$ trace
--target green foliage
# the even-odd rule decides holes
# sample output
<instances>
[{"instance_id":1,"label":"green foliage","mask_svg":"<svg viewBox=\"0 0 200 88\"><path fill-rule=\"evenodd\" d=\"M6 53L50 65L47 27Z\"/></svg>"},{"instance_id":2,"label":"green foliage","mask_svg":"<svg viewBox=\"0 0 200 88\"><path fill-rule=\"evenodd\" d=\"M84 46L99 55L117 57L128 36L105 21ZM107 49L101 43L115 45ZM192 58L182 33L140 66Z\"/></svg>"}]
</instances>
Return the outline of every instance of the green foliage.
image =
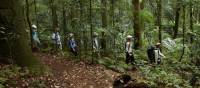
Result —
<instances>
[{"instance_id":1,"label":"green foliage","mask_svg":"<svg viewBox=\"0 0 200 88\"><path fill-rule=\"evenodd\" d=\"M5 67L1 68L0 73L0 88L4 88L4 84L11 78L14 78L19 76L23 76L29 74L29 71L27 70L22 70L22 68L14 65L6 65L8 66L3 66Z\"/></svg>"},{"instance_id":2,"label":"green foliage","mask_svg":"<svg viewBox=\"0 0 200 88\"><path fill-rule=\"evenodd\" d=\"M149 23L153 23L154 22L154 18L153 14L149 11L145 9L140 11L140 16L143 21Z\"/></svg>"},{"instance_id":3,"label":"green foliage","mask_svg":"<svg viewBox=\"0 0 200 88\"><path fill-rule=\"evenodd\" d=\"M123 61L125 60L116 60L106 57L102 59L100 59L99 58L98 63L104 65L106 67L115 71L123 73L127 71L125 70L128 70L131 66L132 65L128 65Z\"/></svg>"},{"instance_id":4,"label":"green foliage","mask_svg":"<svg viewBox=\"0 0 200 88\"><path fill-rule=\"evenodd\" d=\"M171 71L164 70L164 69L160 67L156 67L154 68L150 66L146 67L140 67L140 68L142 72L142 74L144 74L146 78L146 83L147 83L152 87L157 87L155 88L160 87L175 88L193 88L188 84L190 83L186 80L182 79L179 75L179 74L171 72Z\"/></svg>"},{"instance_id":5,"label":"green foliage","mask_svg":"<svg viewBox=\"0 0 200 88\"><path fill-rule=\"evenodd\" d=\"M29 85L35 88L46 88L47 87L43 81L37 80L35 80Z\"/></svg>"}]
</instances>

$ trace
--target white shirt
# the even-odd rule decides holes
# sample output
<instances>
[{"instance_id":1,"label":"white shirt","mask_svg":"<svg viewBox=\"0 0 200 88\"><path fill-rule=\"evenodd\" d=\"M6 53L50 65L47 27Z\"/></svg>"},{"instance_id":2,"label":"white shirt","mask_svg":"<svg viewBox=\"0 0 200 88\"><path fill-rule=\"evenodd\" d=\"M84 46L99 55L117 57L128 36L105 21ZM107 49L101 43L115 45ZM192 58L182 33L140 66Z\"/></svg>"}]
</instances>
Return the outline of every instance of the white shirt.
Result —
<instances>
[{"instance_id":1,"label":"white shirt","mask_svg":"<svg viewBox=\"0 0 200 88\"><path fill-rule=\"evenodd\" d=\"M156 64L159 57L161 60L161 57L166 57L161 53L160 49L156 49L154 50L155 54L155 58Z\"/></svg>"},{"instance_id":2,"label":"white shirt","mask_svg":"<svg viewBox=\"0 0 200 88\"><path fill-rule=\"evenodd\" d=\"M99 47L98 39L97 38L93 38L93 44L94 42L93 47L96 51L98 51Z\"/></svg>"},{"instance_id":3,"label":"white shirt","mask_svg":"<svg viewBox=\"0 0 200 88\"><path fill-rule=\"evenodd\" d=\"M58 34L54 33L53 33L51 37L52 37L54 43L61 44L61 38L58 32L56 33Z\"/></svg>"},{"instance_id":4,"label":"white shirt","mask_svg":"<svg viewBox=\"0 0 200 88\"><path fill-rule=\"evenodd\" d=\"M132 49L133 51L132 46L133 45L132 42L126 42L126 47L125 45L126 51L126 52L131 53L133 52Z\"/></svg>"}]
</instances>

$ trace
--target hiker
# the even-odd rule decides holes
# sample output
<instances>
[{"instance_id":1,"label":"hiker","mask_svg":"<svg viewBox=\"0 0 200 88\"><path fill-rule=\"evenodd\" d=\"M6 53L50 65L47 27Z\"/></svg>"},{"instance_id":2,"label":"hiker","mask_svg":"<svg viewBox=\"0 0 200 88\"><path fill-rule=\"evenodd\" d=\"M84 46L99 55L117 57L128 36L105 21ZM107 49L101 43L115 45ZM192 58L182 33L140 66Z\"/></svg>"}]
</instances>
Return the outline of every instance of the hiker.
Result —
<instances>
[{"instance_id":1,"label":"hiker","mask_svg":"<svg viewBox=\"0 0 200 88\"><path fill-rule=\"evenodd\" d=\"M75 34L71 33L69 35L69 42L68 43L70 50L74 55L75 56L77 56L78 55L76 42L75 43L74 35Z\"/></svg>"},{"instance_id":2,"label":"hiker","mask_svg":"<svg viewBox=\"0 0 200 88\"><path fill-rule=\"evenodd\" d=\"M161 64L161 58L164 57L165 58L164 54L162 54L162 52L160 50L161 43L157 43L155 46L154 53L155 51L155 58L156 64Z\"/></svg>"},{"instance_id":3,"label":"hiker","mask_svg":"<svg viewBox=\"0 0 200 88\"><path fill-rule=\"evenodd\" d=\"M134 58L132 46L133 46L132 37L131 35L128 35L126 39L125 48L126 57L126 61L125 61L128 65L130 62L133 66L134 62Z\"/></svg>"},{"instance_id":4,"label":"hiker","mask_svg":"<svg viewBox=\"0 0 200 88\"><path fill-rule=\"evenodd\" d=\"M32 27L32 36L34 48L39 48L41 44L40 41L38 37L37 26L33 24Z\"/></svg>"},{"instance_id":5,"label":"hiker","mask_svg":"<svg viewBox=\"0 0 200 88\"><path fill-rule=\"evenodd\" d=\"M161 43L158 43L154 46L149 46L147 50L148 57L150 61L150 63L154 63L159 64L161 63L161 57L166 57L161 53L160 48Z\"/></svg>"},{"instance_id":6,"label":"hiker","mask_svg":"<svg viewBox=\"0 0 200 88\"><path fill-rule=\"evenodd\" d=\"M99 47L98 34L99 33L94 32L93 39L93 50L95 51L93 51L96 55L97 53L98 58L100 55L99 50L100 48Z\"/></svg>"},{"instance_id":7,"label":"hiker","mask_svg":"<svg viewBox=\"0 0 200 88\"><path fill-rule=\"evenodd\" d=\"M52 37L53 42L53 46L56 51L58 49L62 51L62 48L61 37L59 33L59 28L56 28L54 32L53 32L51 37Z\"/></svg>"}]
</instances>

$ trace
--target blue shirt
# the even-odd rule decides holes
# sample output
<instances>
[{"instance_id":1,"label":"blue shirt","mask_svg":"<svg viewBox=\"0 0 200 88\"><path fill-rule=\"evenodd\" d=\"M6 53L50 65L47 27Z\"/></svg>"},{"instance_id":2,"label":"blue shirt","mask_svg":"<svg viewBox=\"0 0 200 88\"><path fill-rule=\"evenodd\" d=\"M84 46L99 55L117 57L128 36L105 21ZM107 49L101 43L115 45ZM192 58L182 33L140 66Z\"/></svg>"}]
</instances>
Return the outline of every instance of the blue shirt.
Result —
<instances>
[{"instance_id":1,"label":"blue shirt","mask_svg":"<svg viewBox=\"0 0 200 88\"><path fill-rule=\"evenodd\" d=\"M74 49L76 47L76 43L74 39L70 39L69 42L69 47Z\"/></svg>"}]
</instances>

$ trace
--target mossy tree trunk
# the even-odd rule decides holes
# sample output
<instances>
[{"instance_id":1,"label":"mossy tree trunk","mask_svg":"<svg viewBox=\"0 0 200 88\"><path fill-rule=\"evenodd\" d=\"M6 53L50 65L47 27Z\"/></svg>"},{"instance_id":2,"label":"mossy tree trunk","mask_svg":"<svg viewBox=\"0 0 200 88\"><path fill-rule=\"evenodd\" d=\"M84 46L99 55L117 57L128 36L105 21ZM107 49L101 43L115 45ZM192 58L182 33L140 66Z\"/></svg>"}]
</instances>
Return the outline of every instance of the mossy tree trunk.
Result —
<instances>
[{"instance_id":1,"label":"mossy tree trunk","mask_svg":"<svg viewBox=\"0 0 200 88\"><path fill-rule=\"evenodd\" d=\"M181 9L180 4L180 0L177 0L176 5L176 12L175 21L175 25L173 29L174 31L173 39L177 39L176 38L178 34L178 31L180 18L180 11Z\"/></svg>"},{"instance_id":2,"label":"mossy tree trunk","mask_svg":"<svg viewBox=\"0 0 200 88\"><path fill-rule=\"evenodd\" d=\"M101 0L101 15L102 19L101 17L102 23L102 28L107 29L108 23L108 6L107 8L108 1L106 0ZM106 49L106 38L104 30L101 34L102 35L101 38L102 36L101 41L102 55L104 56L106 52L105 53Z\"/></svg>"},{"instance_id":3,"label":"mossy tree trunk","mask_svg":"<svg viewBox=\"0 0 200 88\"><path fill-rule=\"evenodd\" d=\"M50 2L50 6L52 14L52 21L53 19L52 24L52 31L55 31L56 28L58 28L58 20L57 9L55 4L55 0L50 0L49 4Z\"/></svg>"},{"instance_id":4,"label":"mossy tree trunk","mask_svg":"<svg viewBox=\"0 0 200 88\"><path fill-rule=\"evenodd\" d=\"M30 35L31 45L31 49L35 48L34 47L33 42L32 31L33 33L31 25L30 16L29 11L30 13L29 8L29 2L30 1L26 0L26 18L29 28L30 32L29 37Z\"/></svg>"},{"instance_id":5,"label":"mossy tree trunk","mask_svg":"<svg viewBox=\"0 0 200 88\"><path fill-rule=\"evenodd\" d=\"M190 10L189 8L190 12L189 10L190 14L190 29L192 33L193 31L193 7L192 0L190 0L190 8L189 6ZM191 35L190 40L190 42L193 43L193 37Z\"/></svg>"},{"instance_id":6,"label":"mossy tree trunk","mask_svg":"<svg viewBox=\"0 0 200 88\"><path fill-rule=\"evenodd\" d=\"M15 62L20 66L24 67L28 67L31 71L35 72L36 71L41 71L41 66L42 66L38 59L34 56L33 55L30 47L30 43L28 39L28 34L29 34L25 27L25 23L24 19L25 16L23 7L22 2L23 4L23 0L1 0L0 7L7 8L7 11L3 12L2 10L0 13L5 15L3 16L6 17L8 21L8 25L13 26L9 29L7 30L12 30L14 33L14 41L10 41L13 42L13 46L12 51Z\"/></svg>"},{"instance_id":7,"label":"mossy tree trunk","mask_svg":"<svg viewBox=\"0 0 200 88\"><path fill-rule=\"evenodd\" d=\"M134 27L133 25L134 31L135 44L133 45L135 45L134 48L137 49L141 48L142 47L142 43L141 30L140 17L139 13L141 8L140 7L140 0L132 0L133 8L134 21L133 19L134 23Z\"/></svg>"},{"instance_id":8,"label":"mossy tree trunk","mask_svg":"<svg viewBox=\"0 0 200 88\"><path fill-rule=\"evenodd\" d=\"M162 15L162 0L157 0L157 10L158 8L157 15L157 25L159 30L158 39L159 37L159 42L162 43L162 19L161 21Z\"/></svg>"}]
</instances>

